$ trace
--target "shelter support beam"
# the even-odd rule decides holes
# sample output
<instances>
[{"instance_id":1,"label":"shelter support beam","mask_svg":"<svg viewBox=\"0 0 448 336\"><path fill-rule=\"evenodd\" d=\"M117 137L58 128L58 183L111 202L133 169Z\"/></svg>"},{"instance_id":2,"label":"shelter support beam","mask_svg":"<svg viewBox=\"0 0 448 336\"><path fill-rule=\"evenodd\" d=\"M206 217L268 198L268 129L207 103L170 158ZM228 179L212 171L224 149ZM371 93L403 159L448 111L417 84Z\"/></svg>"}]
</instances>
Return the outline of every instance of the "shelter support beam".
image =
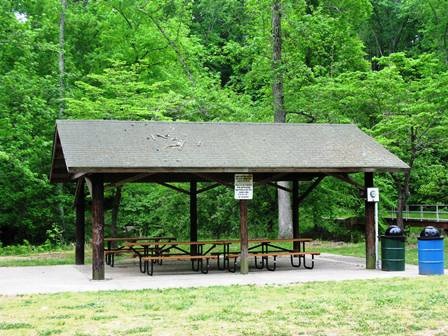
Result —
<instances>
[{"instance_id":1,"label":"shelter support beam","mask_svg":"<svg viewBox=\"0 0 448 336\"><path fill-rule=\"evenodd\" d=\"M175 186L164 182L158 182L158 184L159 184L166 187L185 194L189 194L191 193L187 190L185 190L181 188ZM194 183L196 183L195 181Z\"/></svg>"},{"instance_id":2,"label":"shelter support beam","mask_svg":"<svg viewBox=\"0 0 448 336\"><path fill-rule=\"evenodd\" d=\"M328 175L345 182L355 187L359 190L363 191L364 189L365 188L361 184L356 181L350 176L346 173L342 173L340 174L328 174Z\"/></svg>"},{"instance_id":3,"label":"shelter support beam","mask_svg":"<svg viewBox=\"0 0 448 336\"><path fill-rule=\"evenodd\" d=\"M278 189L281 190L288 192L290 192L291 194L292 190L290 188L284 187L276 183L272 182L268 182L267 184L273 186Z\"/></svg>"},{"instance_id":4,"label":"shelter support beam","mask_svg":"<svg viewBox=\"0 0 448 336\"><path fill-rule=\"evenodd\" d=\"M239 200L240 210L240 268L240 274L248 274L249 270L248 247L248 226L247 222L248 206L248 200Z\"/></svg>"},{"instance_id":5,"label":"shelter support beam","mask_svg":"<svg viewBox=\"0 0 448 336\"><path fill-rule=\"evenodd\" d=\"M197 241L198 233L197 207L197 182L190 182L190 237L190 241L195 242ZM190 249L190 253L192 254L196 254L196 246L191 244Z\"/></svg>"},{"instance_id":6,"label":"shelter support beam","mask_svg":"<svg viewBox=\"0 0 448 336\"><path fill-rule=\"evenodd\" d=\"M299 238L299 183L297 180L293 180L295 181L292 181L292 226L293 238ZM298 251L299 249L299 242L294 242L294 251Z\"/></svg>"},{"instance_id":7,"label":"shelter support beam","mask_svg":"<svg viewBox=\"0 0 448 336\"><path fill-rule=\"evenodd\" d=\"M94 175L92 178L92 280L104 280L105 276L104 263L104 185L102 175Z\"/></svg>"},{"instance_id":8,"label":"shelter support beam","mask_svg":"<svg viewBox=\"0 0 448 336\"><path fill-rule=\"evenodd\" d=\"M365 230L366 252L366 269L375 269L376 264L375 247L375 202L367 202L367 196L365 202ZM364 195L367 195L367 188L374 187L374 175L370 172L366 172L364 175L364 186L366 191Z\"/></svg>"},{"instance_id":9,"label":"shelter support beam","mask_svg":"<svg viewBox=\"0 0 448 336\"><path fill-rule=\"evenodd\" d=\"M76 214L75 225L75 265L83 265L85 262L84 247L85 249L85 201L84 182L84 178L81 178L78 182L77 188L81 189L77 193L75 203Z\"/></svg>"},{"instance_id":10,"label":"shelter support beam","mask_svg":"<svg viewBox=\"0 0 448 336\"><path fill-rule=\"evenodd\" d=\"M306 198L320 183L324 178L326 176L320 176L316 179L315 179L305 192L299 197L298 198L298 202L299 204L303 202Z\"/></svg>"}]
</instances>

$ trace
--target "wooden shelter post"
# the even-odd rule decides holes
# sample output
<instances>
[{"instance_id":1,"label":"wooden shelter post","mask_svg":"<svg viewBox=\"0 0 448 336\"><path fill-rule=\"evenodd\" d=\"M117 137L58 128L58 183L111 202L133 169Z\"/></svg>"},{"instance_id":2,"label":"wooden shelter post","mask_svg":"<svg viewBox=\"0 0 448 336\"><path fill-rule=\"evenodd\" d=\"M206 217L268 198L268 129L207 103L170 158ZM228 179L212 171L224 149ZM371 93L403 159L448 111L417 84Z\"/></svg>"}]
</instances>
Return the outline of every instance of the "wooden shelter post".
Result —
<instances>
[{"instance_id":1,"label":"wooden shelter post","mask_svg":"<svg viewBox=\"0 0 448 336\"><path fill-rule=\"evenodd\" d=\"M197 182L193 181L195 182L190 182L190 241L195 242L197 241L198 234L198 230L197 207ZM194 255L195 253L196 255L196 250L197 250L195 245L191 245L190 248L190 253Z\"/></svg>"},{"instance_id":2,"label":"wooden shelter post","mask_svg":"<svg viewBox=\"0 0 448 336\"><path fill-rule=\"evenodd\" d=\"M374 175L370 172L366 172L364 176L365 198L365 230L366 252L366 269L375 269L376 262L375 249L375 202L367 202L367 188L374 187Z\"/></svg>"},{"instance_id":3,"label":"wooden shelter post","mask_svg":"<svg viewBox=\"0 0 448 336\"><path fill-rule=\"evenodd\" d=\"M92 178L92 280L104 280L105 276L104 263L104 190L103 177L100 175L94 175Z\"/></svg>"},{"instance_id":4,"label":"wooden shelter post","mask_svg":"<svg viewBox=\"0 0 448 336\"><path fill-rule=\"evenodd\" d=\"M299 198L298 200L299 192L299 183L297 180L293 180L292 185L292 226L293 238L299 238ZM299 242L295 242L293 243L294 251L298 251L299 249Z\"/></svg>"},{"instance_id":5,"label":"wooden shelter post","mask_svg":"<svg viewBox=\"0 0 448 336\"><path fill-rule=\"evenodd\" d=\"M83 265L85 262L84 247L85 249L85 200L84 185L83 181L81 187L82 189L77 198L75 205L76 210L75 231L75 242L76 240L75 249L75 261L76 265Z\"/></svg>"},{"instance_id":6,"label":"wooden shelter post","mask_svg":"<svg viewBox=\"0 0 448 336\"><path fill-rule=\"evenodd\" d=\"M243 199L239 200L240 210L240 252L241 250L240 257L240 274L248 274L249 270L248 249L248 223L247 225L248 201Z\"/></svg>"}]
</instances>

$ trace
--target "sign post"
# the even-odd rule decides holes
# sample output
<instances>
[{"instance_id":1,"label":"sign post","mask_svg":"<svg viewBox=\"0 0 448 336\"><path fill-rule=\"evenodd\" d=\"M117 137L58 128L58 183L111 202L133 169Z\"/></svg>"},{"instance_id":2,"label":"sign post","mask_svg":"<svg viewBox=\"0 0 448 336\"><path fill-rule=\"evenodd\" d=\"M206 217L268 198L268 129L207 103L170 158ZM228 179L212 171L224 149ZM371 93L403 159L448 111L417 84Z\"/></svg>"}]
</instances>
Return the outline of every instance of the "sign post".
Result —
<instances>
[{"instance_id":1,"label":"sign post","mask_svg":"<svg viewBox=\"0 0 448 336\"><path fill-rule=\"evenodd\" d=\"M249 271L248 248L248 242L247 205L248 201L246 200L251 200L253 197L253 174L235 174L234 187L235 192L234 197L235 199L239 200L240 208L240 251L241 249L240 258L240 274L247 274Z\"/></svg>"},{"instance_id":2,"label":"sign post","mask_svg":"<svg viewBox=\"0 0 448 336\"><path fill-rule=\"evenodd\" d=\"M379 192L379 188L368 188L367 191L367 201L370 202L374 202L375 204L375 209L374 213L375 221L375 253L376 265L376 269L380 269L379 258L379 242L378 240L379 236L378 215Z\"/></svg>"}]
</instances>

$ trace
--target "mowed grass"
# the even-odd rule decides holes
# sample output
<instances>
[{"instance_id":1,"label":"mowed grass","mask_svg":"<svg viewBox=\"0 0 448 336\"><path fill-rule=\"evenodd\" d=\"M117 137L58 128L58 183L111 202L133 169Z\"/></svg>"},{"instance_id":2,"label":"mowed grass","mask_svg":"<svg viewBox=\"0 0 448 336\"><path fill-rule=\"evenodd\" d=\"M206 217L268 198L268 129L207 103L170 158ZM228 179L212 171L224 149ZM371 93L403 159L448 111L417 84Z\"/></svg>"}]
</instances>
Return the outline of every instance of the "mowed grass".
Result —
<instances>
[{"instance_id":1,"label":"mowed grass","mask_svg":"<svg viewBox=\"0 0 448 336\"><path fill-rule=\"evenodd\" d=\"M286 286L242 286L183 289L74 293L9 297L0 297L0 335L188 335L381 335L448 335L448 295L447 276L421 277L422 278L309 283Z\"/></svg>"},{"instance_id":2,"label":"mowed grass","mask_svg":"<svg viewBox=\"0 0 448 336\"><path fill-rule=\"evenodd\" d=\"M16 255L0 256L0 267L17 266L39 266L54 265L75 264L75 253L73 248L60 251L33 253L22 255ZM89 261L91 257L91 250L87 248L85 252L86 256L86 261Z\"/></svg>"},{"instance_id":3,"label":"mowed grass","mask_svg":"<svg viewBox=\"0 0 448 336\"><path fill-rule=\"evenodd\" d=\"M309 250L318 251L324 253L330 253L349 256L365 257L365 242L355 243L333 242L320 241L316 241L311 243ZM417 239L412 236L407 238L405 248L405 262L409 264L418 265L418 258ZM445 242L444 256L445 268L448 268L448 250ZM381 244L380 246L380 254L381 252Z\"/></svg>"}]
</instances>

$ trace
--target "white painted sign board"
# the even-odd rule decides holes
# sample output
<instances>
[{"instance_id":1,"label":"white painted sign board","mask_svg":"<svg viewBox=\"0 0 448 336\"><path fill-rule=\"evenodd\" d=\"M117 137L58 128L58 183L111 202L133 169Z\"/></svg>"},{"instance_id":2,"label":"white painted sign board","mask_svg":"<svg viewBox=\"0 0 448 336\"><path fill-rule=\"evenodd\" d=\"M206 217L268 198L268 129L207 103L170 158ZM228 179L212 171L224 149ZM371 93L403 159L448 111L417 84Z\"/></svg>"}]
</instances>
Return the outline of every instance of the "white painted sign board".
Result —
<instances>
[{"instance_id":1,"label":"white painted sign board","mask_svg":"<svg viewBox=\"0 0 448 336\"><path fill-rule=\"evenodd\" d=\"M235 190L234 198L237 199L249 200L253 199L253 175L251 174L235 174L234 192Z\"/></svg>"},{"instance_id":2,"label":"white painted sign board","mask_svg":"<svg viewBox=\"0 0 448 336\"><path fill-rule=\"evenodd\" d=\"M367 191L367 198L368 202L379 202L379 188L368 188Z\"/></svg>"}]
</instances>

